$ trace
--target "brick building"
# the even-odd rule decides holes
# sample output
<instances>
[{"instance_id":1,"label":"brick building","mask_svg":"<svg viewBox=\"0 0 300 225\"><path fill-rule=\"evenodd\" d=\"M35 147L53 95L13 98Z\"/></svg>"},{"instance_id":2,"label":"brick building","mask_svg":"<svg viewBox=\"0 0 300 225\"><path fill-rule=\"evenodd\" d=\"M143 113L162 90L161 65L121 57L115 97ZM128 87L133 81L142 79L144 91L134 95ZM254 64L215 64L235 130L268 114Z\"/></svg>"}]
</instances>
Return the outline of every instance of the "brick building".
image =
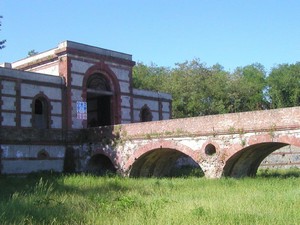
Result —
<instances>
[{"instance_id":1,"label":"brick building","mask_svg":"<svg viewBox=\"0 0 300 225\"><path fill-rule=\"evenodd\" d=\"M17 174L28 173L41 170L63 171L63 167L66 149L70 143L66 137L66 132L94 127L138 122L171 119L171 98L169 94L136 89L132 88L132 69L135 64L130 55L70 41L66 41L61 43L55 48L21 60L13 63L3 63L0 69L0 163L0 172L4 174Z\"/></svg>"}]
</instances>

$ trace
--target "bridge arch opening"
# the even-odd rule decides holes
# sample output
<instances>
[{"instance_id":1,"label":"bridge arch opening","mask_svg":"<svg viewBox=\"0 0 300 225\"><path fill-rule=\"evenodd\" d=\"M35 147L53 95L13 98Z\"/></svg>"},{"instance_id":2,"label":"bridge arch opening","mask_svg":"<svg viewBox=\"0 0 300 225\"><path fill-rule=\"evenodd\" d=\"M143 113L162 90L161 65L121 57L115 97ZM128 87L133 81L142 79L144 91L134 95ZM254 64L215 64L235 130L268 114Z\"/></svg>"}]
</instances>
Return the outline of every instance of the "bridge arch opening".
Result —
<instances>
[{"instance_id":1,"label":"bridge arch opening","mask_svg":"<svg viewBox=\"0 0 300 225\"><path fill-rule=\"evenodd\" d=\"M132 165L130 173L130 177L175 177L194 176L201 177L205 175L198 163L194 161L191 157L179 151L174 149L164 148L160 148L158 149L154 149L145 153L138 158Z\"/></svg>"},{"instance_id":2,"label":"bridge arch opening","mask_svg":"<svg viewBox=\"0 0 300 225\"><path fill-rule=\"evenodd\" d=\"M85 170L89 173L101 176L109 174L114 174L116 173L116 169L110 158L105 155L101 154L97 154L93 156L92 156L88 162L87 165L87 170Z\"/></svg>"},{"instance_id":3,"label":"bridge arch opening","mask_svg":"<svg viewBox=\"0 0 300 225\"><path fill-rule=\"evenodd\" d=\"M237 178L249 176L255 176L260 165L263 160L269 155L276 150L288 145L287 143L275 142L266 142L264 143L260 143L249 146L239 151L230 157L226 162L226 164L223 169L223 176L229 177L233 177Z\"/></svg>"}]
</instances>

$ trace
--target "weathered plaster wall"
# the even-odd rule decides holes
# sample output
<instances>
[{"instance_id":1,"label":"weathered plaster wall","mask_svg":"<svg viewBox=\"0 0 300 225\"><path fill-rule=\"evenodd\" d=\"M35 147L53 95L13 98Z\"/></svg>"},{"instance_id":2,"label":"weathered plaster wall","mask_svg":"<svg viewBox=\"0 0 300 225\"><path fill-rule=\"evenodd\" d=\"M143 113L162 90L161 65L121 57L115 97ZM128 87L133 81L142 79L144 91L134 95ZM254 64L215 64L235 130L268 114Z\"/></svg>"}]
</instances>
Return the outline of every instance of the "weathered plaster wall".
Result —
<instances>
[{"instance_id":1,"label":"weathered plaster wall","mask_svg":"<svg viewBox=\"0 0 300 225\"><path fill-rule=\"evenodd\" d=\"M44 171L49 171L62 172L63 170L64 157L65 153L65 149L63 146L43 145L16 145L10 144L8 145L4 144L0 146L2 150L2 174L24 174L33 172ZM49 155L41 159L38 153L42 151Z\"/></svg>"}]
</instances>

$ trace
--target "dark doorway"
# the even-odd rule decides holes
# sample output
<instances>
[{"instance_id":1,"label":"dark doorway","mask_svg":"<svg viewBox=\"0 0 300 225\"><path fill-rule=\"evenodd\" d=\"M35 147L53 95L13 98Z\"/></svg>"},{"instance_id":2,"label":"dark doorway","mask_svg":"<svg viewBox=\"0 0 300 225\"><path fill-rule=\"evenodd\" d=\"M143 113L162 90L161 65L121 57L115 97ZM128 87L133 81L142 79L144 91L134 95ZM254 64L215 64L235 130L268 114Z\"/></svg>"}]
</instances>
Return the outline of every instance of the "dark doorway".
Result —
<instances>
[{"instance_id":1,"label":"dark doorway","mask_svg":"<svg viewBox=\"0 0 300 225\"><path fill-rule=\"evenodd\" d=\"M97 96L90 94L88 94L87 104L88 118L88 126L90 127L94 127L110 125L112 124L111 117L111 97L109 96L100 96L102 95Z\"/></svg>"},{"instance_id":2,"label":"dark doorway","mask_svg":"<svg viewBox=\"0 0 300 225\"><path fill-rule=\"evenodd\" d=\"M87 85L87 111L88 127L94 127L111 125L113 124L113 120L112 97L113 93L109 84L108 80L105 79L103 75L99 74L93 74L89 79Z\"/></svg>"},{"instance_id":3,"label":"dark doorway","mask_svg":"<svg viewBox=\"0 0 300 225\"><path fill-rule=\"evenodd\" d=\"M141 110L140 115L141 122L145 122L152 121L153 116L152 115L151 111L148 106L145 105Z\"/></svg>"}]
</instances>

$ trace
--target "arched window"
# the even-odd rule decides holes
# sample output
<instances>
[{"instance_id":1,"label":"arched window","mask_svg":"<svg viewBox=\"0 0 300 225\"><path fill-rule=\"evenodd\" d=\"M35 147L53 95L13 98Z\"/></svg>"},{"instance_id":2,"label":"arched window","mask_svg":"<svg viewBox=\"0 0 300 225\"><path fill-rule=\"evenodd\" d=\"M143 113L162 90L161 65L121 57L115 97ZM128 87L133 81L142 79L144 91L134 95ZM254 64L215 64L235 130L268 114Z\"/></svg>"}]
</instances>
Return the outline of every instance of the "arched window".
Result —
<instances>
[{"instance_id":1,"label":"arched window","mask_svg":"<svg viewBox=\"0 0 300 225\"><path fill-rule=\"evenodd\" d=\"M110 91L110 87L108 81L100 74L95 74L89 78L87 88L99 91Z\"/></svg>"},{"instance_id":2,"label":"arched window","mask_svg":"<svg viewBox=\"0 0 300 225\"><path fill-rule=\"evenodd\" d=\"M152 121L153 117L151 111L147 105L144 105L141 110L140 113L140 121L143 122Z\"/></svg>"},{"instance_id":3,"label":"arched window","mask_svg":"<svg viewBox=\"0 0 300 225\"><path fill-rule=\"evenodd\" d=\"M47 99L43 97L37 97L39 98L35 98L33 102L33 127L36 128L41 129L45 129L49 128L49 105Z\"/></svg>"}]
</instances>

